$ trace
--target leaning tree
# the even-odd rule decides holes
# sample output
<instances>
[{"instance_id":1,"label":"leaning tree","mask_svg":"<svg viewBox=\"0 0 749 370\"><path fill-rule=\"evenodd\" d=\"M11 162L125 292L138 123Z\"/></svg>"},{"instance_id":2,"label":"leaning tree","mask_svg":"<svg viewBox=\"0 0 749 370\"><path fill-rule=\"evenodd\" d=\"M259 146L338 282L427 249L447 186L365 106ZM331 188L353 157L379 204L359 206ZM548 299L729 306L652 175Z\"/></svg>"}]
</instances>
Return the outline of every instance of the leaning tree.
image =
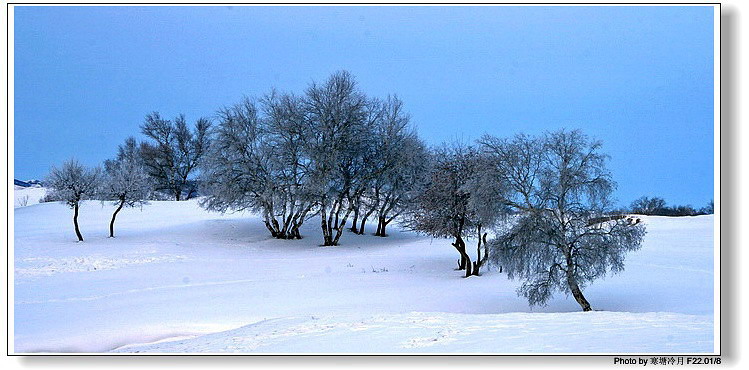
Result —
<instances>
[{"instance_id":1,"label":"leaning tree","mask_svg":"<svg viewBox=\"0 0 749 370\"><path fill-rule=\"evenodd\" d=\"M117 215L124 207L134 207L145 204L151 193L151 182L143 164L138 145L134 137L130 137L118 149L118 153L115 159L104 161L104 179L99 192L103 201L112 201L117 208L113 213L110 223L110 238L114 238L114 226Z\"/></svg>"},{"instance_id":2,"label":"leaning tree","mask_svg":"<svg viewBox=\"0 0 749 370\"><path fill-rule=\"evenodd\" d=\"M615 185L605 164L608 157L600 152L601 143L590 139L579 131L560 130L538 138L518 136L511 140L502 140L486 136L481 141L484 152L492 154L498 167L496 172L512 190L504 203L514 210L511 221L497 232L497 236L489 242L492 260L503 266L511 279L520 278L523 282L517 293L527 298L531 305L544 305L555 291L561 291L572 295L584 311L591 311L591 305L582 293L587 284L607 274L623 271L625 253L639 249L645 232L644 226L634 218L608 214L611 208L610 197Z\"/></svg>"}]
</instances>

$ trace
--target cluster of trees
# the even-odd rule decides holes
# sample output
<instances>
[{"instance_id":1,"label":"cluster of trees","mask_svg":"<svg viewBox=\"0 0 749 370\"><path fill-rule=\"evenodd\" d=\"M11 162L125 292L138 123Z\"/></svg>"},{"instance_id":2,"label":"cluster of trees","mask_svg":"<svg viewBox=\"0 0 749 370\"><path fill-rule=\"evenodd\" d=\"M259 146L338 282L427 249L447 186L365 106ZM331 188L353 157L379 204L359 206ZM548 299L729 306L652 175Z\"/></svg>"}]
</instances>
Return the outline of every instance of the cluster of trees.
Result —
<instances>
[{"instance_id":1,"label":"cluster of trees","mask_svg":"<svg viewBox=\"0 0 749 370\"><path fill-rule=\"evenodd\" d=\"M692 216L712 214L714 213L714 205L712 200L705 206L699 209L695 209L690 205L680 205L668 206L665 200L659 197L650 197L644 196L634 201L630 206L629 212L637 214L648 215L671 216Z\"/></svg>"},{"instance_id":2,"label":"cluster of trees","mask_svg":"<svg viewBox=\"0 0 749 370\"><path fill-rule=\"evenodd\" d=\"M465 276L476 275L487 259L504 268L510 278L518 278L524 282L518 293L527 298L530 304L545 304L556 290L571 294L586 312L592 309L582 292L586 284L609 273L622 270L625 253L638 249L645 233L644 226L632 217L619 217L611 214L610 196L615 186L605 165L606 156L600 153L600 143L591 140L579 131L562 130L535 137L519 135L507 140L486 135L474 146L455 144L435 150L429 179L417 197L408 224L412 229L438 237L449 237L455 240L452 244L460 254L459 269L465 270ZM477 239L476 261L472 263L464 242L468 236ZM494 235L488 242L486 230L491 230Z\"/></svg>"},{"instance_id":3,"label":"cluster of trees","mask_svg":"<svg viewBox=\"0 0 749 370\"><path fill-rule=\"evenodd\" d=\"M98 199L117 205L110 222L110 237L114 237L114 222L123 207L134 207L165 196L178 201L202 194L201 204L205 209L222 212L248 210L261 215L272 238L301 239L300 227L312 217L319 217L323 246L338 246L344 230L364 235L367 220L376 220L376 236L387 237L387 228L397 217L406 228L435 237L449 238L459 255L457 266L467 276L477 276L489 262L524 282L518 292L533 305L544 305L556 290L571 294L585 311L592 310L582 291L588 283L610 272L621 271L626 252L638 249L646 230L638 219L613 213L610 198L615 185L605 165L607 157L600 152L601 144L578 131L561 130L536 137L521 135L506 139L486 135L473 144L451 143L430 149L419 139L401 100L395 96L380 98L365 95L347 71L335 73L323 83L313 83L301 94L273 90L258 98L248 98L219 110L212 121L202 117L190 129L183 114L170 121L155 112L147 115L141 129L147 140L140 143L130 137L120 146L116 157L105 162L103 168L87 168L72 160L52 170L47 181L55 199L65 201L74 211L74 227L79 240L83 240L76 220L81 199ZM469 241L476 241L475 260L471 255Z\"/></svg>"},{"instance_id":4,"label":"cluster of trees","mask_svg":"<svg viewBox=\"0 0 749 370\"><path fill-rule=\"evenodd\" d=\"M397 96L389 96L383 99L365 96L350 73L343 71L334 74L323 84L311 84L302 95L272 91L258 99L247 98L236 104L220 109L215 116L215 127L208 118L199 118L191 130L183 114L169 121L156 112L148 114L140 129L147 139L140 143L131 137L121 146L116 159L105 161L104 170L85 168L73 159L51 171L48 182L53 190L50 200L65 200L75 209L74 223L78 239L82 240L77 224L78 203L84 199L113 200L117 206L110 223L110 236L114 236L114 223L117 213L124 207L135 207L150 199L189 199L200 191L204 197L200 204L207 209L219 212L249 210L262 214L270 235L280 239L301 239L301 225L312 216L320 216L324 246L338 245L345 227L357 234L364 234L366 222L371 218L377 221L375 236L387 237L387 226L397 217L410 209L419 184L430 162L430 153L413 128L403 103ZM80 181L92 185L78 191Z\"/></svg>"},{"instance_id":5,"label":"cluster of trees","mask_svg":"<svg viewBox=\"0 0 749 370\"><path fill-rule=\"evenodd\" d=\"M111 201L116 207L109 225L110 237L114 237L114 226L117 215L124 207L135 207L144 204L150 199L158 199L168 195L179 201L185 193L188 200L197 191L197 183L193 177L208 145L210 122L206 119L199 119L192 131L188 128L184 116L180 115L173 121L163 119L157 112L146 115L145 121L141 127L143 134L151 140L138 143L134 137L127 138L123 144L119 146L116 157L105 161L103 167L87 168L74 159L68 160L58 168L53 166L45 181L51 192L45 197L45 201L65 201L74 211L73 220L75 233L79 241L84 240L79 228L78 219L80 201L87 199L98 199L104 201Z\"/></svg>"},{"instance_id":6,"label":"cluster of trees","mask_svg":"<svg viewBox=\"0 0 749 370\"><path fill-rule=\"evenodd\" d=\"M353 77L347 72L334 73L324 84L311 84L302 95L272 91L258 99L246 98L237 104L220 109L213 139L202 167L201 183L205 197L202 203L209 211L251 210L263 215L265 224L272 236L281 239L300 239L300 226L312 216L319 216L324 246L337 246L350 217L353 221L348 229L357 234L364 234L366 221L373 216L377 221L377 236L387 236L386 228L395 218L409 208L420 180L429 162L429 151L416 134L403 107L403 102L394 95L383 99L366 96L358 87Z\"/></svg>"}]
</instances>

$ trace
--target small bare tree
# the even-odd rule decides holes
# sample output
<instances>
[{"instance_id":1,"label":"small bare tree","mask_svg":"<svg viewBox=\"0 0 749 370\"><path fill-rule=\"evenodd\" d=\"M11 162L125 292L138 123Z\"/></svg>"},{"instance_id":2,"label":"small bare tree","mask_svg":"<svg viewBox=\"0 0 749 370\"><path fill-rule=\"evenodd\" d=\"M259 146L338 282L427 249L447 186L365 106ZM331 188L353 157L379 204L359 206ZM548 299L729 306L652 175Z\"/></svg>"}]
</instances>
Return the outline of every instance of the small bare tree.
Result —
<instances>
[{"instance_id":1,"label":"small bare tree","mask_svg":"<svg viewBox=\"0 0 749 370\"><path fill-rule=\"evenodd\" d=\"M116 217L123 207L133 207L141 205L145 203L151 193L151 185L149 177L144 168L136 140L130 136L119 148L117 159L105 161L105 165L104 180L100 192L102 200L111 200L117 207L112 216L110 223L110 237L114 238L114 226Z\"/></svg>"},{"instance_id":2,"label":"small bare tree","mask_svg":"<svg viewBox=\"0 0 749 370\"><path fill-rule=\"evenodd\" d=\"M52 198L64 200L68 206L74 209L73 223L76 235L79 241L84 241L83 237L79 229L78 220L80 201L89 198L97 193L101 172L99 168L87 168L82 165L75 159L69 159L59 168L53 166L45 182L54 194Z\"/></svg>"},{"instance_id":3,"label":"small bare tree","mask_svg":"<svg viewBox=\"0 0 749 370\"><path fill-rule=\"evenodd\" d=\"M644 226L632 218L610 217L607 211L611 206L609 199L615 185L605 165L607 156L600 153L601 142L593 141L579 131L562 130L537 138L518 136L511 140L500 140L486 136L482 141L485 151L494 155L498 168L496 172L512 190L505 203L516 212L509 223L499 230L496 238L489 242L492 260L505 267L509 277L522 279L523 283L517 292L526 297L531 305L544 305L556 290L571 294L585 312L593 309L582 293L586 284L610 272L615 273L623 270L625 253L639 249L645 231Z\"/></svg>"},{"instance_id":4,"label":"small bare tree","mask_svg":"<svg viewBox=\"0 0 749 370\"><path fill-rule=\"evenodd\" d=\"M25 207L28 205L29 199L29 195L25 195L17 200L20 207Z\"/></svg>"}]
</instances>

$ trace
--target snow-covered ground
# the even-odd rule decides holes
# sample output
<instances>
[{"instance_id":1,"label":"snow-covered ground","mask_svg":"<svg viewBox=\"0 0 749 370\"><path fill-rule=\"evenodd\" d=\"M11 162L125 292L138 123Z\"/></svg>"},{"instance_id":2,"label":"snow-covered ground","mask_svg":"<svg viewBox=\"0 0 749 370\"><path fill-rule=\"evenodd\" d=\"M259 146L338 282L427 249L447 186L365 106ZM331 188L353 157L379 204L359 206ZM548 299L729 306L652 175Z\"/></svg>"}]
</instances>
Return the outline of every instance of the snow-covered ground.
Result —
<instances>
[{"instance_id":1,"label":"snow-covered ground","mask_svg":"<svg viewBox=\"0 0 749 370\"><path fill-rule=\"evenodd\" d=\"M181 202L154 202L141 208L123 210L118 217L115 239L107 238L112 205L87 200L81 208L80 223L85 242L77 243L72 227L72 211L60 203L45 203L14 209L13 343L15 352L263 352L360 352L393 353L406 352L535 353L684 353L713 352L713 217L645 217L648 231L642 250L628 255L625 272L593 283L584 293L597 311L583 314L572 298L557 294L546 307L531 308L514 292L519 283L494 270L466 279L454 270L458 256L447 240L425 238L393 227L388 238L346 233L339 247L318 247L321 240L318 220L310 220L303 229L304 239L295 241L272 240L258 217L247 214L220 215L206 212L194 200Z\"/></svg>"},{"instance_id":2,"label":"snow-covered ground","mask_svg":"<svg viewBox=\"0 0 749 370\"><path fill-rule=\"evenodd\" d=\"M31 205L38 204L40 200L46 195L46 188L41 187L37 186L26 187L14 185L14 208L22 207Z\"/></svg>"}]
</instances>

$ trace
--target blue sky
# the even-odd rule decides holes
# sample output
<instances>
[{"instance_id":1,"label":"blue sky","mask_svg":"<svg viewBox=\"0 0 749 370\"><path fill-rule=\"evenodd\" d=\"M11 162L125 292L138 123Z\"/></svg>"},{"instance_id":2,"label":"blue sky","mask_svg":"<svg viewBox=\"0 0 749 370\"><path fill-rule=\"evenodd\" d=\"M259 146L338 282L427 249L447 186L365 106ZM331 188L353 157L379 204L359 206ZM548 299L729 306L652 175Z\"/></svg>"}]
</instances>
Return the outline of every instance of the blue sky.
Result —
<instances>
[{"instance_id":1,"label":"blue sky","mask_svg":"<svg viewBox=\"0 0 749 370\"><path fill-rule=\"evenodd\" d=\"M531 134L562 128L577 128L604 142L604 151L612 157L609 166L619 186L614 196L624 205L643 195L663 196L670 204L705 205L713 196L713 7L149 7L19 7L15 8L14 177L21 179L42 178L52 166L74 156L87 165L96 165L116 154L116 147L132 134L140 139L139 126L148 112L157 111L169 118L183 112L190 123L246 96L259 96L273 88L301 93L311 81L322 81L334 71L344 69L354 73L363 91L372 96L400 95L425 141L432 145L452 139L472 140L486 133L504 137L523 132Z\"/></svg>"}]
</instances>

